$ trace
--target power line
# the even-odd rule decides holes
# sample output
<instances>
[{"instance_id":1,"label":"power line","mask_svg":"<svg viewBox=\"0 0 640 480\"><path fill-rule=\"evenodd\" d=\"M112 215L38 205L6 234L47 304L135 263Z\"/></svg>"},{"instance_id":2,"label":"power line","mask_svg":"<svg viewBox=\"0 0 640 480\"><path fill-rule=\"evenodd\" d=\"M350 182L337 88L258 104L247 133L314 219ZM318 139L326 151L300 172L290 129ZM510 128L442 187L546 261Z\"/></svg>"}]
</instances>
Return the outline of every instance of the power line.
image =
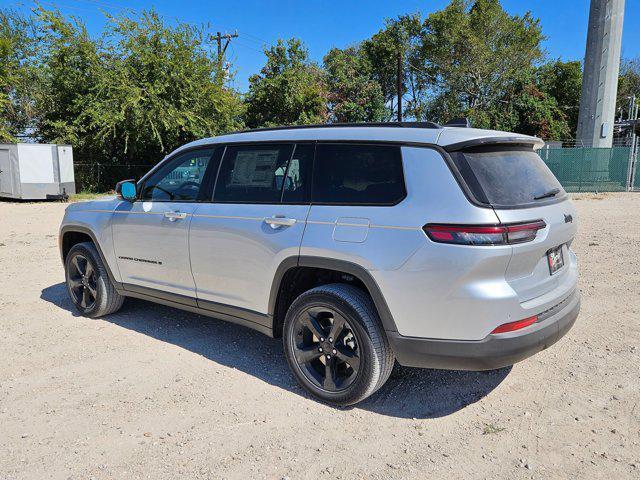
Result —
<instances>
[{"instance_id":1,"label":"power line","mask_svg":"<svg viewBox=\"0 0 640 480\"><path fill-rule=\"evenodd\" d=\"M99 7L114 9L126 10L130 10L135 11L133 7L121 5L113 3L105 2L101 0L72 0L72 1L92 4Z\"/></svg>"},{"instance_id":2,"label":"power line","mask_svg":"<svg viewBox=\"0 0 640 480\"><path fill-rule=\"evenodd\" d=\"M99 8L110 9L114 11L118 10L128 10L134 12L139 12L140 10L133 7L109 1L99 0L68 0L74 3L82 3L92 5ZM246 41L260 45L261 47L265 44L269 44L272 42L261 37L243 30L239 33L237 29L233 29L236 34L241 33ZM214 22L208 22L210 26L224 30L232 30L227 26ZM198 24L182 20L176 18L177 22L195 26L202 26L202 24ZM59 4L59 5L81 10L90 11L78 6ZM56 7L55 3L52 2L46 4ZM262 53L260 50L255 50L258 51ZM251 48L248 45L247 48Z\"/></svg>"},{"instance_id":3,"label":"power line","mask_svg":"<svg viewBox=\"0 0 640 480\"><path fill-rule=\"evenodd\" d=\"M236 43L240 46L258 53L263 54L264 52L252 46L248 45L236 40L235 44Z\"/></svg>"}]
</instances>

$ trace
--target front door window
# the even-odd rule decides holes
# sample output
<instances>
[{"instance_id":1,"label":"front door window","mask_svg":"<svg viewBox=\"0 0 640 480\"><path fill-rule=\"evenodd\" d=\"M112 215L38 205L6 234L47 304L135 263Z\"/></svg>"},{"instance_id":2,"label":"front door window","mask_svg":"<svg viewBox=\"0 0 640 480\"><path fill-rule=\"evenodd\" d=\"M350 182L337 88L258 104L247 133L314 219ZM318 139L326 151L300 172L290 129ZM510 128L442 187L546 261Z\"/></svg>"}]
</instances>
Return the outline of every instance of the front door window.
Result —
<instances>
[{"instance_id":1,"label":"front door window","mask_svg":"<svg viewBox=\"0 0 640 480\"><path fill-rule=\"evenodd\" d=\"M213 152L212 148L183 153L159 169L146 179L143 185L140 198L145 201L197 201L205 172Z\"/></svg>"}]
</instances>

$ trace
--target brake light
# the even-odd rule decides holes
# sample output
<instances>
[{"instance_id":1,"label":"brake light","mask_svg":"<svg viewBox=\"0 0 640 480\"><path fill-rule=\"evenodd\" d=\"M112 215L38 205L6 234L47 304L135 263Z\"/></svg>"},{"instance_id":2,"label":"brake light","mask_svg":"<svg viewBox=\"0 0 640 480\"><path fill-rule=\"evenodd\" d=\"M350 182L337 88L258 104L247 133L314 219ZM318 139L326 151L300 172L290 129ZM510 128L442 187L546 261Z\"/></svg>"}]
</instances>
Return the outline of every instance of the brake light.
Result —
<instances>
[{"instance_id":1,"label":"brake light","mask_svg":"<svg viewBox=\"0 0 640 480\"><path fill-rule=\"evenodd\" d=\"M503 333L515 331L526 327L533 324L538 320L538 316L534 316L521 320L520 320L503 324L494 329L491 334Z\"/></svg>"},{"instance_id":2,"label":"brake light","mask_svg":"<svg viewBox=\"0 0 640 480\"><path fill-rule=\"evenodd\" d=\"M537 221L517 224L495 225L461 225L427 224L423 228L428 237L434 242L464 245L503 245L520 243L534 240L537 234L537 231L546 227L546 223L541 220Z\"/></svg>"}]
</instances>

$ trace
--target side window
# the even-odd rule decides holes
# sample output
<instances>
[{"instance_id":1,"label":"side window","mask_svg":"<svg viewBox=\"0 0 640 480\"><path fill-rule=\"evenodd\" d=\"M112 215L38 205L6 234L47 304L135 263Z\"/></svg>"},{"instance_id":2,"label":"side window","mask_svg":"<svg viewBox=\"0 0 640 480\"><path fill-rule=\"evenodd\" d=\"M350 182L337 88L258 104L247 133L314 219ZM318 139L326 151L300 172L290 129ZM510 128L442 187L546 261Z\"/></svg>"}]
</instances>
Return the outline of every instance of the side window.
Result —
<instances>
[{"instance_id":1,"label":"side window","mask_svg":"<svg viewBox=\"0 0 640 480\"><path fill-rule=\"evenodd\" d=\"M286 181L287 166L292 153L293 145L288 144L267 144L263 145L239 145L227 147L216 183L214 195L214 201L232 203L280 203L283 185Z\"/></svg>"},{"instance_id":2,"label":"side window","mask_svg":"<svg viewBox=\"0 0 640 480\"><path fill-rule=\"evenodd\" d=\"M314 144L297 144L289 163L284 181L284 185L282 199L283 203L301 203L308 202L310 197L311 174L314 152Z\"/></svg>"},{"instance_id":3,"label":"side window","mask_svg":"<svg viewBox=\"0 0 640 480\"><path fill-rule=\"evenodd\" d=\"M140 196L141 200L152 201L196 201L211 157L214 149L204 149L187 152L170 161L145 180Z\"/></svg>"},{"instance_id":4,"label":"side window","mask_svg":"<svg viewBox=\"0 0 640 480\"><path fill-rule=\"evenodd\" d=\"M370 204L385 205L394 204L405 198L405 190L400 146L345 144L318 144L316 151L316 156L314 176L313 202L335 204Z\"/></svg>"}]
</instances>

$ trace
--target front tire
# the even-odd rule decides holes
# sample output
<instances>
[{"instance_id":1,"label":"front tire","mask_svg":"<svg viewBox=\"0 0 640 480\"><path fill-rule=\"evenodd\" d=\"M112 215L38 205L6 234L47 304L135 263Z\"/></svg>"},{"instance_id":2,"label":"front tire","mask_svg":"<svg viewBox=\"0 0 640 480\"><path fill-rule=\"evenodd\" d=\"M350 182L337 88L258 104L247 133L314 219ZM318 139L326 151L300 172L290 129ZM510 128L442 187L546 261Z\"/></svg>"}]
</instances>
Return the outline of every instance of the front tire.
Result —
<instances>
[{"instance_id":1,"label":"front tire","mask_svg":"<svg viewBox=\"0 0 640 480\"><path fill-rule=\"evenodd\" d=\"M311 394L324 402L340 406L352 405L370 396L386 382L394 365L394 357L375 307L369 295L360 289L348 284L330 284L314 288L300 295L291 305L286 315L283 330L284 351L290 367L299 383Z\"/></svg>"},{"instance_id":2,"label":"front tire","mask_svg":"<svg viewBox=\"0 0 640 480\"><path fill-rule=\"evenodd\" d=\"M110 280L106 269L94 244L90 242L84 242L75 245L71 248L65 260L65 273L67 289L74 305L79 312L85 317L96 318L113 313L120 309L124 301L124 296L118 294Z\"/></svg>"}]
</instances>

